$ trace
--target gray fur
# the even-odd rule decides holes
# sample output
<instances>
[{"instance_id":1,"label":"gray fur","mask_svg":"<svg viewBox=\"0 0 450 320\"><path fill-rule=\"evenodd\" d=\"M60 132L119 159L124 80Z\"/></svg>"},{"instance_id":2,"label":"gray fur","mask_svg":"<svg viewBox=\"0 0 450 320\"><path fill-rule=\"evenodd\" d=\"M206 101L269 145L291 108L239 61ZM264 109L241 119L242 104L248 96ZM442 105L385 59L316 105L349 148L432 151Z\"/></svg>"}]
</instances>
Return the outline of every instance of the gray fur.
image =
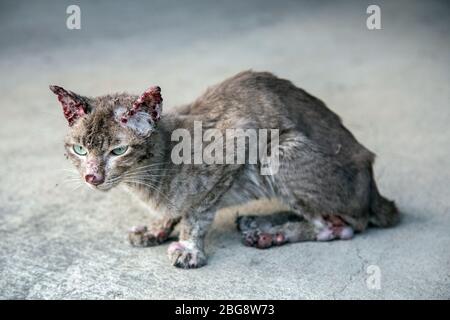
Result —
<instances>
[{"instance_id":1,"label":"gray fur","mask_svg":"<svg viewBox=\"0 0 450 320\"><path fill-rule=\"evenodd\" d=\"M140 228L130 231L130 242L136 245L155 245L163 242L179 220L181 225L180 241L168 247L171 264L185 268L199 267L205 264L204 238L217 210L223 207L262 198L277 198L289 206L298 219L284 219L269 217L247 217L238 221L246 244L262 248L290 242L347 238L349 229L359 232L365 230L369 223L384 227L393 225L398 219L398 213L394 203L387 200L379 194L372 174L373 154L358 142L343 125L339 117L325 106L323 102L296 87L289 81L280 79L269 73L246 71L236 75L213 87L192 103L165 113L149 137L143 137L118 123L113 112L119 108L129 108L137 97L126 94L110 95L94 98L85 98L91 111L72 126L66 139L67 154L84 177L85 163L70 150L74 143L80 143L89 150L89 157L100 159L120 140L132 148L123 156L117 157L108 169L102 159L98 169L105 171L106 181L96 189L107 190L119 184L124 185L161 216L161 221L148 228ZM172 163L170 155L175 142L170 141L173 129L185 128L192 133L194 120L203 121L203 128L216 128L224 132L226 128L280 129L280 171L272 176L259 175L259 165L176 165Z\"/></svg>"}]
</instances>

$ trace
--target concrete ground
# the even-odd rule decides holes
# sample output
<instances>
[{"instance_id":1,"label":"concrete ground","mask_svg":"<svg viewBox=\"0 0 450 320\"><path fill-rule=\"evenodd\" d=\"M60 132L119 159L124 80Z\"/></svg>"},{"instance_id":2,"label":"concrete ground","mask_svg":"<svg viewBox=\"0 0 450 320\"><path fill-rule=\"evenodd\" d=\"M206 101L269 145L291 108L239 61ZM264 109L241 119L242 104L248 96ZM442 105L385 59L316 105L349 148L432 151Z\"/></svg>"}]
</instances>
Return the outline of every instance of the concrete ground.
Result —
<instances>
[{"instance_id":1,"label":"concrete ground","mask_svg":"<svg viewBox=\"0 0 450 320\"><path fill-rule=\"evenodd\" d=\"M212 299L229 298L246 299L409 299L450 298L450 81L450 7L447 1L376 1L381 7L382 30L369 31L366 27L368 1L304 1L228 1L211 5L207 1L174 2L76 1L81 7L82 30L66 30L66 8L72 1L0 1L0 156L0 299ZM48 84L58 84L87 95L126 90L139 93L152 84L159 84L163 89L165 108L192 100L207 87L239 71L250 68L270 71L292 81L323 100L342 117L345 124L363 144L378 154L375 171L382 193L396 201L403 214L403 221L397 228L384 230L372 229L350 241L322 243L299 243L263 251L243 246L232 223L237 208L221 212L208 238L209 265L197 270L181 270L170 266L166 254L167 245L142 249L131 248L125 239L129 226L149 221L145 210L119 188L106 194L93 192L86 188L77 189L65 180L62 168L72 168L63 155L62 139L66 130L66 123L56 99L47 88ZM260 212L270 210L271 204L256 204L238 210ZM369 272L379 276L380 289L374 288Z\"/></svg>"}]
</instances>

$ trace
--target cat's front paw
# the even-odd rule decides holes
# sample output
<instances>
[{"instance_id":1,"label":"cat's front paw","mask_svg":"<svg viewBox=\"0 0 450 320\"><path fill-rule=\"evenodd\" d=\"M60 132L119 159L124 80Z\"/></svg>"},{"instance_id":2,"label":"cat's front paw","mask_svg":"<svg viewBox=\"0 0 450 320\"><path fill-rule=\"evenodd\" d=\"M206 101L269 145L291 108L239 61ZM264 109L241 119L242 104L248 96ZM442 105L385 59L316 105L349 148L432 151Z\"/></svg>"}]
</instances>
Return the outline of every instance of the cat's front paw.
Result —
<instances>
[{"instance_id":1,"label":"cat's front paw","mask_svg":"<svg viewBox=\"0 0 450 320\"><path fill-rule=\"evenodd\" d=\"M155 232L149 231L146 226L136 226L131 228L128 234L128 238L131 245L138 247L146 247L158 245L163 243L168 237L167 233L163 230Z\"/></svg>"},{"instance_id":2,"label":"cat's front paw","mask_svg":"<svg viewBox=\"0 0 450 320\"><path fill-rule=\"evenodd\" d=\"M189 241L172 242L168 249L168 255L170 260L173 265L177 267L186 269L191 268L198 268L206 265L207 260L205 255L203 251L197 248L196 248L195 244Z\"/></svg>"}]
</instances>

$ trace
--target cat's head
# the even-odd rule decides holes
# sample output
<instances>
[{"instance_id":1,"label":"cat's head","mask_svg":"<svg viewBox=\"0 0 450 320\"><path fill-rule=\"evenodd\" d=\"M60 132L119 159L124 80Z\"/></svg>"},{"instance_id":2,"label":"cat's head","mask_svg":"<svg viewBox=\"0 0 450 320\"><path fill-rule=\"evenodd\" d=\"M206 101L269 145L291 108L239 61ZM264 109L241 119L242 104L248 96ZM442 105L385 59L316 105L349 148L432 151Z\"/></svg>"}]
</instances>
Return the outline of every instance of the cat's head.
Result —
<instances>
[{"instance_id":1,"label":"cat's head","mask_svg":"<svg viewBox=\"0 0 450 320\"><path fill-rule=\"evenodd\" d=\"M64 115L68 122L69 130L65 140L66 155L71 159L84 181L92 187L99 190L108 190L122 181L127 171L146 160L154 154L155 150L151 150L150 136L154 133L157 123L160 119L162 108L162 100L160 87L151 87L140 96L124 94L107 95L93 98L81 96L58 86L50 86L50 90L57 95L58 99L62 106Z\"/></svg>"}]
</instances>

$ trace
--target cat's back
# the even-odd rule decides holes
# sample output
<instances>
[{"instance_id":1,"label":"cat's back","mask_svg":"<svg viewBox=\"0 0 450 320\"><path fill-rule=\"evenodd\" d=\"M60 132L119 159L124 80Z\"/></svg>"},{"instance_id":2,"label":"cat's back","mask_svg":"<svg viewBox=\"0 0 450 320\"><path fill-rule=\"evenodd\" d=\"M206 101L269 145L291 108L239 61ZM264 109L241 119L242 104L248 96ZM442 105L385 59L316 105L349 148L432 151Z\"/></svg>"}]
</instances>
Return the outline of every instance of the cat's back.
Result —
<instances>
[{"instance_id":1,"label":"cat's back","mask_svg":"<svg viewBox=\"0 0 450 320\"><path fill-rule=\"evenodd\" d=\"M195 118L201 118L210 123L208 127L225 128L276 128L284 132L297 132L314 144L318 146L326 152L333 152L337 148L345 147L347 155L363 153L362 158L372 158L371 153L356 141L353 135L344 127L339 116L329 109L323 102L287 80L279 78L268 72L255 72L250 70L239 73L210 88L185 110L185 115L191 115Z\"/></svg>"},{"instance_id":2,"label":"cat's back","mask_svg":"<svg viewBox=\"0 0 450 320\"><path fill-rule=\"evenodd\" d=\"M256 119L258 123L269 124L279 123L280 127L304 125L309 122L324 121L330 124L340 124L340 118L325 106L323 102L297 87L288 80L281 79L268 72L255 72L250 70L241 72L210 88L191 105L189 112L193 114L211 115L215 117L222 115L228 118L232 116Z\"/></svg>"}]
</instances>

